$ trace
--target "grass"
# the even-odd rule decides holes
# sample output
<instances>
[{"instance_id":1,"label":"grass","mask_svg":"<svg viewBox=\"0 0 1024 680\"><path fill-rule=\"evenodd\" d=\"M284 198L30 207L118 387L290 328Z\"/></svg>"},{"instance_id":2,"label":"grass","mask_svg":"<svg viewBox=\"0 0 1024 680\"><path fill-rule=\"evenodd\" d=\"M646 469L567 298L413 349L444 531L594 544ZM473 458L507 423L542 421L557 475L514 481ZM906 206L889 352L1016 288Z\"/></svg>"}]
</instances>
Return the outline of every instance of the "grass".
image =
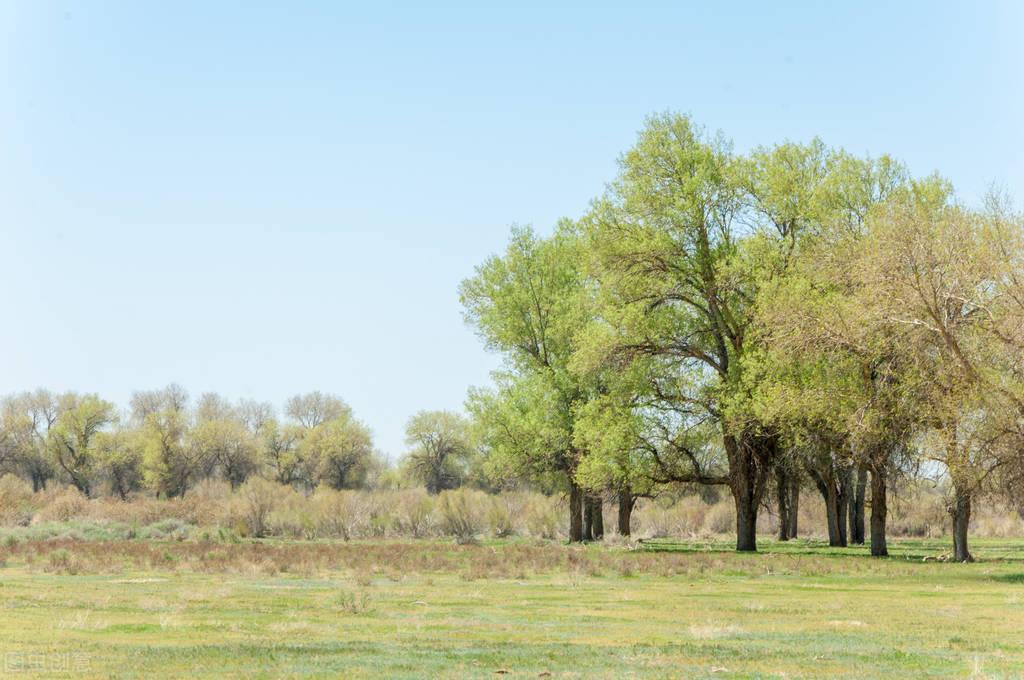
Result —
<instances>
[{"instance_id":1,"label":"grass","mask_svg":"<svg viewBox=\"0 0 1024 680\"><path fill-rule=\"evenodd\" d=\"M1024 541L980 540L973 545L980 562L966 565L922 561L950 550L947 542L895 541L891 560L875 560L858 547L839 551L815 542L762 543L763 555L736 555L724 541L646 543L638 550L509 540L468 547L437 541L371 542L280 542L225 544L155 541L55 541L23 540L0 549L0 652L11 677L355 677L531 677L844 678L939 677L1014 678L1024 676Z\"/></svg>"}]
</instances>

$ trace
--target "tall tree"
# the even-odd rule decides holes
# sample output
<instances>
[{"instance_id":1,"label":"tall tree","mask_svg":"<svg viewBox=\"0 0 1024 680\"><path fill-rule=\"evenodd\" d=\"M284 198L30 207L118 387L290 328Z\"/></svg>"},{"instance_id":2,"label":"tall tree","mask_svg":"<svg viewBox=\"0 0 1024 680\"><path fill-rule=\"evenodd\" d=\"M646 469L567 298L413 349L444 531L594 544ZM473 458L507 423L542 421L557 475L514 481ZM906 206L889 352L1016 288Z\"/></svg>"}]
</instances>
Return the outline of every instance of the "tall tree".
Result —
<instances>
[{"instance_id":1,"label":"tall tree","mask_svg":"<svg viewBox=\"0 0 1024 680\"><path fill-rule=\"evenodd\" d=\"M737 509L737 550L756 550L756 516L772 477L780 443L777 431L754 417L747 406L744 361L751 348L749 332L759 291L765 282L785 275L802 235L818 226L827 171L827 153L819 142L804 146L790 144L755 152L748 160L735 157L722 137L710 137L683 116L667 114L650 118L636 145L622 157L620 175L584 222L602 294L601 319L593 342L604 345L607 362L641 367L644 399L633 409L660 416L673 411L678 432L661 438L668 444L659 455L671 455L675 461L663 464L675 481L728 484ZM711 421L719 427L722 455L714 469L702 468L700 455L683 443L690 438L686 431Z\"/></svg>"},{"instance_id":2,"label":"tall tree","mask_svg":"<svg viewBox=\"0 0 1024 680\"><path fill-rule=\"evenodd\" d=\"M584 492L574 476L583 454L573 443L575 411L593 393L587 383L569 370L568 363L574 351L576 335L591 317L590 293L584 276L581 243L571 222L559 222L552 237L543 239L527 228L515 228L504 254L487 259L459 288L466 320L474 326L489 348L502 352L507 369L497 377L499 387L493 392L472 392L467 406L481 426L493 470L513 470L559 479L570 495L570 541L583 539L582 509Z\"/></svg>"}]
</instances>

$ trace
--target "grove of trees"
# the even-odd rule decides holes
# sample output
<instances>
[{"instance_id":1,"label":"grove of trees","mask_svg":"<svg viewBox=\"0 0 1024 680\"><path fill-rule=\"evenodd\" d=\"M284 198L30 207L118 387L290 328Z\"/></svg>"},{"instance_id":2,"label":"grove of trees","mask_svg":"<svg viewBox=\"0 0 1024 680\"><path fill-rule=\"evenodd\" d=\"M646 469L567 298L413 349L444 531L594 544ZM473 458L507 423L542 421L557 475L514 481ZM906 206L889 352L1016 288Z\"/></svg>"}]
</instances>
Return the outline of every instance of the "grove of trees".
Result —
<instances>
[{"instance_id":1,"label":"grove of trees","mask_svg":"<svg viewBox=\"0 0 1024 680\"><path fill-rule=\"evenodd\" d=\"M825 500L830 541L836 546L870 539L872 555L886 555L887 494L893 477L920 473L947 480L956 560L970 560L966 533L973 503L983 495L1017 494L1024 464L1024 259L1024 221L996 195L976 210L960 204L948 182L937 176L916 178L891 157L859 158L815 140L807 144L784 143L738 155L721 135L709 135L681 114L650 117L634 147L621 156L619 175L578 220L559 222L550 238L516 227L505 253L488 259L460 289L467 316L487 345L507 358L491 389L471 392L470 401L491 469L562 488L568 493L573 541L586 537L577 529L587 497L614 493L626 526L632 501L667 485L722 485L735 499L737 550L756 550L757 513L773 499L780 516L780 539L795 536L799 487L811 482Z\"/></svg>"},{"instance_id":2,"label":"grove of trees","mask_svg":"<svg viewBox=\"0 0 1024 680\"><path fill-rule=\"evenodd\" d=\"M1024 482L1024 218L996 193L974 208L959 201L950 183L938 175L916 177L891 157L862 158L816 141L760 147L740 155L722 135L711 135L680 114L652 116L619 162L619 174L577 219L562 219L548 236L516 226L504 251L485 260L458 289L466 320L503 362L490 387L470 388L465 413L421 410L406 425L407 454L394 469L375 448L370 430L339 397L316 392L291 397L279 413L271 404L205 394L194 400L179 386L135 393L123 412L97 395L38 391L9 396L0 402L0 472L15 472L40 491L51 479L75 486L83 495L182 497L202 479L220 479L237 489L254 475L310 493L319 485L345 490L389 483L422 485L430 495L467 485L488 490L526 486L566 497L570 542L601 539L606 502L617 504L617 533L628 536L636 500L679 489L733 497L737 551L756 551L758 517L767 507L777 514L780 540L796 537L800 491L821 494L830 545L870 543L871 555L885 556L888 499L897 480L926 476L946 490L954 560L971 561L968 538L972 509L987 499L1003 499L1020 507Z\"/></svg>"}]
</instances>

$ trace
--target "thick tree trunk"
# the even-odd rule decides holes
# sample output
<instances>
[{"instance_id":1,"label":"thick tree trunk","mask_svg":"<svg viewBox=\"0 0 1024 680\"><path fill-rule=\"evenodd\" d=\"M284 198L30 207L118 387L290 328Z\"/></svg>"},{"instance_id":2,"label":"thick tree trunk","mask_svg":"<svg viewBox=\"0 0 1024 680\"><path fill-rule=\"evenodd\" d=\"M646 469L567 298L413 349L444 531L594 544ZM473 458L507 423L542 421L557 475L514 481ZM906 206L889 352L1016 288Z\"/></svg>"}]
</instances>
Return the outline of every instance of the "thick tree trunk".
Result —
<instances>
[{"instance_id":1,"label":"thick tree trunk","mask_svg":"<svg viewBox=\"0 0 1024 680\"><path fill-rule=\"evenodd\" d=\"M734 498L736 510L737 532L737 551L756 551L756 532L757 508L746 500L736 496Z\"/></svg>"},{"instance_id":2,"label":"thick tree trunk","mask_svg":"<svg viewBox=\"0 0 1024 680\"><path fill-rule=\"evenodd\" d=\"M581 542L583 539L583 493L579 486L570 480L569 514L570 512L569 535L569 542Z\"/></svg>"},{"instance_id":3,"label":"thick tree trunk","mask_svg":"<svg viewBox=\"0 0 1024 680\"><path fill-rule=\"evenodd\" d=\"M865 501L867 481L867 469L859 465L856 470L853 491L850 495L849 504L849 544L863 545L865 541Z\"/></svg>"},{"instance_id":4,"label":"thick tree trunk","mask_svg":"<svg viewBox=\"0 0 1024 680\"><path fill-rule=\"evenodd\" d=\"M592 541L594 536L593 531L593 506L592 499L586 495L583 498L583 541Z\"/></svg>"},{"instance_id":5,"label":"thick tree trunk","mask_svg":"<svg viewBox=\"0 0 1024 680\"><path fill-rule=\"evenodd\" d=\"M843 547L844 545L840 529L839 520L837 491L834 484L826 484L821 490L826 510L827 532L828 530L829 544L832 547Z\"/></svg>"},{"instance_id":6,"label":"thick tree trunk","mask_svg":"<svg viewBox=\"0 0 1024 680\"><path fill-rule=\"evenodd\" d=\"M603 540L604 531L603 512L603 500L599 497L591 497L590 501L591 509L592 540Z\"/></svg>"},{"instance_id":7,"label":"thick tree trunk","mask_svg":"<svg viewBox=\"0 0 1024 680\"><path fill-rule=\"evenodd\" d=\"M724 443L729 463L729 484L734 500L736 512L737 536L737 551L757 551L756 532L758 508L762 500L770 478L777 452L777 442L773 437L753 434L745 434L741 437L725 436Z\"/></svg>"},{"instance_id":8,"label":"thick tree trunk","mask_svg":"<svg viewBox=\"0 0 1024 680\"><path fill-rule=\"evenodd\" d=\"M625 488L618 493L618 516L617 529L620 536L630 536L631 532L631 516L636 500L629 489Z\"/></svg>"},{"instance_id":9,"label":"thick tree trunk","mask_svg":"<svg viewBox=\"0 0 1024 680\"><path fill-rule=\"evenodd\" d=\"M845 533L841 524L841 518L839 508L840 493L836 483L834 471L830 462L823 472L815 469L810 470L812 478L823 499L826 512L826 523L830 547L845 547Z\"/></svg>"},{"instance_id":10,"label":"thick tree trunk","mask_svg":"<svg viewBox=\"0 0 1024 680\"><path fill-rule=\"evenodd\" d=\"M870 542L872 556L881 557L888 556L885 530L886 532L887 504L886 473L874 468L871 472L871 506L870 527L871 531Z\"/></svg>"},{"instance_id":11,"label":"thick tree trunk","mask_svg":"<svg viewBox=\"0 0 1024 680\"><path fill-rule=\"evenodd\" d=\"M954 499L950 509L953 525L953 559L957 562L972 562L973 558L969 551L968 542L968 531L972 506L972 500L971 495L968 491L958 488L954 484Z\"/></svg>"}]
</instances>

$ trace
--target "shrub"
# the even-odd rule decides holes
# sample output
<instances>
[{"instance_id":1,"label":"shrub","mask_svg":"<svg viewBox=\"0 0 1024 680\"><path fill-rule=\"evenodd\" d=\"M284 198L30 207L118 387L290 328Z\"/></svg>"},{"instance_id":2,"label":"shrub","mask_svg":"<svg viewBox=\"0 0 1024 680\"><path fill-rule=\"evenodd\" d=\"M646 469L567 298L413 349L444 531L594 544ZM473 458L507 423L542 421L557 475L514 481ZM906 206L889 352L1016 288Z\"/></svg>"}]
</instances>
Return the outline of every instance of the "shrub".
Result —
<instances>
[{"instance_id":1,"label":"shrub","mask_svg":"<svg viewBox=\"0 0 1024 680\"><path fill-rule=\"evenodd\" d=\"M331 489L319 489L312 498L316 506L317 526L318 535L328 537L338 537L348 540L367 534L369 511L366 501L358 491L338 491Z\"/></svg>"},{"instance_id":2,"label":"shrub","mask_svg":"<svg viewBox=\"0 0 1024 680\"><path fill-rule=\"evenodd\" d=\"M558 499L536 494L531 494L527 501L523 512L527 529L531 536L551 540L557 539L567 534L565 526L565 513Z\"/></svg>"},{"instance_id":3,"label":"shrub","mask_svg":"<svg viewBox=\"0 0 1024 680\"><path fill-rule=\"evenodd\" d=\"M709 508L705 516L704 527L705 531L712 534L726 534L735 531L736 525L735 509L730 501L722 501Z\"/></svg>"},{"instance_id":4,"label":"shrub","mask_svg":"<svg viewBox=\"0 0 1024 680\"><path fill-rule=\"evenodd\" d=\"M513 536L519 533L519 525L526 503L522 495L514 492L504 492L492 497L487 511L487 523L495 537L502 538Z\"/></svg>"},{"instance_id":5,"label":"shrub","mask_svg":"<svg viewBox=\"0 0 1024 680\"><path fill-rule=\"evenodd\" d=\"M48 553L47 560L46 571L49 571L62 574L73 574L77 573L77 564L75 558L69 550L61 548Z\"/></svg>"},{"instance_id":6,"label":"shrub","mask_svg":"<svg viewBox=\"0 0 1024 680\"><path fill-rule=\"evenodd\" d=\"M268 519L276 504L277 497L281 495L282 489L281 485L261 478L254 477L247 481L238 491L236 497L241 503L241 508L248 531L248 535L258 538L263 538L267 534Z\"/></svg>"},{"instance_id":7,"label":"shrub","mask_svg":"<svg viewBox=\"0 0 1024 680\"><path fill-rule=\"evenodd\" d=\"M410 536L414 538L421 538L431 535L434 527L434 500L422 489L412 489L395 493L394 529L401 535Z\"/></svg>"},{"instance_id":8,"label":"shrub","mask_svg":"<svg viewBox=\"0 0 1024 680\"><path fill-rule=\"evenodd\" d=\"M65 522L79 517L84 514L88 506L88 499L74 487L56 487L44 493L44 505L32 521L46 522L51 521Z\"/></svg>"},{"instance_id":9,"label":"shrub","mask_svg":"<svg viewBox=\"0 0 1024 680\"><path fill-rule=\"evenodd\" d=\"M441 522L441 527L444 534L455 538L458 543L463 544L475 542L485 526L484 516L487 505L487 497L484 493L463 488L455 490L442 492L439 497L438 506Z\"/></svg>"},{"instance_id":10,"label":"shrub","mask_svg":"<svg viewBox=\"0 0 1024 680\"><path fill-rule=\"evenodd\" d=\"M11 526L27 526L31 521L35 513L35 499L31 485L12 474L8 473L0 477L0 524Z\"/></svg>"},{"instance_id":11,"label":"shrub","mask_svg":"<svg viewBox=\"0 0 1024 680\"><path fill-rule=\"evenodd\" d=\"M339 609L347 613L356 615L366 613L371 611L369 598L366 594L361 592L356 593L342 590L336 598L336 603Z\"/></svg>"}]
</instances>

